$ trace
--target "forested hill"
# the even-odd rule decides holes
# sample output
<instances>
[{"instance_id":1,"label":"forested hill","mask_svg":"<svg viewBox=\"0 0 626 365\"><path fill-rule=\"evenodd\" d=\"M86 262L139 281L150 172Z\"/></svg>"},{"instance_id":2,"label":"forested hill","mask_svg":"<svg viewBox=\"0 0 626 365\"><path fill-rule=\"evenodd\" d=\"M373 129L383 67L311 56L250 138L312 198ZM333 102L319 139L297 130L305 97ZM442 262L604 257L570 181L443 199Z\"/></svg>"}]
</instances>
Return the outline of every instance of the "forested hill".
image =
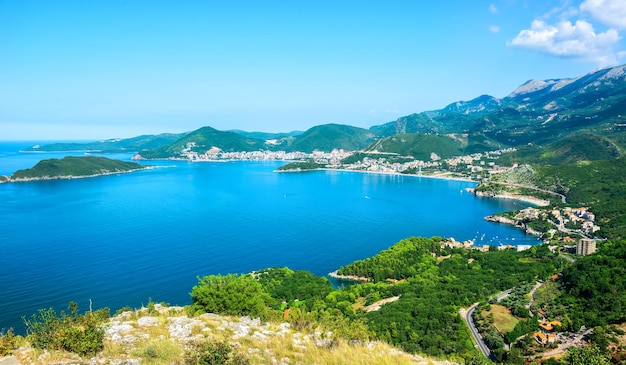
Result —
<instances>
[{"instance_id":1,"label":"forested hill","mask_svg":"<svg viewBox=\"0 0 626 365\"><path fill-rule=\"evenodd\" d=\"M18 181L41 180L80 177L95 176L114 173L119 173L137 170L146 168L146 166L132 162L128 162L93 156L83 156L79 157L73 156L67 156L62 159L49 159L40 161L32 168L17 171L6 180L11 181Z\"/></svg>"},{"instance_id":2,"label":"forested hill","mask_svg":"<svg viewBox=\"0 0 626 365\"><path fill-rule=\"evenodd\" d=\"M374 134L365 129L345 125L335 124L328 124L314 127L294 138L293 142L289 145L288 150L295 151L310 152L317 150L330 152L334 149L357 150L365 147L373 140Z\"/></svg>"}]
</instances>

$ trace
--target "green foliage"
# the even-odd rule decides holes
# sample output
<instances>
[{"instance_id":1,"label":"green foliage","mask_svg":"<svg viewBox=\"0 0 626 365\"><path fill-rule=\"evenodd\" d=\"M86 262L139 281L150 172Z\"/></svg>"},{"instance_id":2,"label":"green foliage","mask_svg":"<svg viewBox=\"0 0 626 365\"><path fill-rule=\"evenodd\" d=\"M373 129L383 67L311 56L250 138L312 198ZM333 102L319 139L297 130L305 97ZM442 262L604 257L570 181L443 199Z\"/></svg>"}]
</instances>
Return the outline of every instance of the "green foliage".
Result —
<instances>
[{"instance_id":1,"label":"green foliage","mask_svg":"<svg viewBox=\"0 0 626 365\"><path fill-rule=\"evenodd\" d=\"M397 279L403 279L414 276L418 274L423 275L429 267L436 269L434 265L435 260L430 253L439 253L441 246L441 238L433 238L429 239L420 237L412 237L398 242L388 249L382 251L373 257L357 261L342 267L338 270L338 274L343 275L352 275L369 278L375 281L382 281L388 278Z\"/></svg>"},{"instance_id":2,"label":"green foliage","mask_svg":"<svg viewBox=\"0 0 626 365\"><path fill-rule=\"evenodd\" d=\"M531 145L520 148L515 152L502 157L499 162L503 164L510 164L513 162L519 162L546 165L558 165L573 164L584 161L609 160L618 158L621 154L619 148L608 138L585 130L584 132L571 134L552 142L544 147Z\"/></svg>"},{"instance_id":3,"label":"green foliage","mask_svg":"<svg viewBox=\"0 0 626 365\"><path fill-rule=\"evenodd\" d=\"M609 365L610 363L608 359L598 348L592 346L590 347L571 347L566 355L563 360L565 365Z\"/></svg>"},{"instance_id":4,"label":"green foliage","mask_svg":"<svg viewBox=\"0 0 626 365\"><path fill-rule=\"evenodd\" d=\"M18 347L18 342L16 337L13 332L13 329L9 329L8 331L4 332L0 332L0 358L11 355L12 351Z\"/></svg>"},{"instance_id":5,"label":"green foliage","mask_svg":"<svg viewBox=\"0 0 626 365\"><path fill-rule=\"evenodd\" d=\"M166 158L175 157L173 158L181 157L180 153L191 144L194 146L189 150L202 154L213 147L217 147L226 152L251 151L267 149L264 140L253 138L248 138L236 133L227 131L220 131L207 126L194 131L177 140L169 145L158 148L142 151L141 152L142 157L150 159Z\"/></svg>"},{"instance_id":6,"label":"green foliage","mask_svg":"<svg viewBox=\"0 0 626 365\"><path fill-rule=\"evenodd\" d=\"M575 263L563 270L563 274L560 280L564 290L564 294L558 301L570 307L570 316L576 328L583 324L589 326L594 326L626 322L626 265L626 240L605 242L596 254L581 257Z\"/></svg>"},{"instance_id":7,"label":"green foliage","mask_svg":"<svg viewBox=\"0 0 626 365\"><path fill-rule=\"evenodd\" d=\"M62 159L49 159L40 161L32 169L18 170L12 176L13 179L51 178L58 177L74 176L78 177L83 176L89 176L110 173L131 171L145 168L145 166L136 163L109 159L104 157L88 156L83 156L79 157L73 156L67 156Z\"/></svg>"},{"instance_id":8,"label":"green foliage","mask_svg":"<svg viewBox=\"0 0 626 365\"><path fill-rule=\"evenodd\" d=\"M405 156L409 155L419 160L431 161L431 153L435 153L441 158L448 158L465 154L463 150L467 143L459 139L444 135L422 134L402 134L393 136L374 142L364 150L367 151L375 150L381 152L394 153Z\"/></svg>"},{"instance_id":9,"label":"green foliage","mask_svg":"<svg viewBox=\"0 0 626 365\"><path fill-rule=\"evenodd\" d=\"M378 338L399 346L408 351L424 353L433 356L465 356L471 354L474 350L458 312L458 308L484 299L496 292L517 286L521 282L529 282L552 275L561 268L562 262L546 248L540 247L525 251L507 250L485 252L446 248L441 248L441 238L412 238L404 240L368 259L357 261L341 269L339 273L370 277L380 282L358 285L342 290L339 294L331 293L325 301L329 306L347 299L347 293L367 298L368 302L394 295L401 296L399 300L382 306L380 310L363 314L368 320L368 326ZM407 280L403 284L388 285L381 281L388 277ZM502 337L495 335L499 338L494 344L502 344ZM447 256L442 261L432 256ZM527 285L519 291L529 291ZM520 331L528 331L519 327Z\"/></svg>"},{"instance_id":10,"label":"green foliage","mask_svg":"<svg viewBox=\"0 0 626 365\"><path fill-rule=\"evenodd\" d=\"M295 137L293 142L289 147L290 151L312 152L316 150L329 152L335 149L354 150L358 150L366 146L373 140L373 133L368 130L352 126L336 124L327 124L313 127L302 134Z\"/></svg>"},{"instance_id":11,"label":"green foliage","mask_svg":"<svg viewBox=\"0 0 626 365\"><path fill-rule=\"evenodd\" d=\"M239 316L246 315L267 319L269 315L269 308L275 302L258 281L252 275L248 274L237 275L235 274L223 275L214 275L198 278L198 285L194 286L191 293L192 299L191 311L196 314L205 313L213 313Z\"/></svg>"},{"instance_id":12,"label":"green foliage","mask_svg":"<svg viewBox=\"0 0 626 365\"><path fill-rule=\"evenodd\" d=\"M294 162L290 163L286 165L282 166L277 169L279 171L291 171L312 170L319 169L325 167L325 165L319 164L311 160L312 161Z\"/></svg>"},{"instance_id":13,"label":"green foliage","mask_svg":"<svg viewBox=\"0 0 626 365\"><path fill-rule=\"evenodd\" d=\"M316 300L325 298L333 289L332 285L328 279L316 276L307 271L301 270L293 270L286 268L271 268L255 272L255 276L259 282L275 301L293 302L295 301L312 303Z\"/></svg>"},{"instance_id":14,"label":"green foliage","mask_svg":"<svg viewBox=\"0 0 626 365\"><path fill-rule=\"evenodd\" d=\"M231 345L226 341L216 342L206 341L193 342L191 346L185 353L183 357L183 363L186 365L247 365L251 363L248 358L238 353L234 353Z\"/></svg>"},{"instance_id":15,"label":"green foliage","mask_svg":"<svg viewBox=\"0 0 626 365\"><path fill-rule=\"evenodd\" d=\"M74 302L70 302L68 308L71 312L68 314L62 312L60 318L54 309L41 309L29 319L23 318L27 331L29 340L34 347L44 349L60 349L76 353L82 356L93 354L103 349L104 330L101 325L110 317L109 309L105 308L94 312L88 312L83 315L78 315L78 305Z\"/></svg>"},{"instance_id":16,"label":"green foliage","mask_svg":"<svg viewBox=\"0 0 626 365\"><path fill-rule=\"evenodd\" d=\"M626 212L624 208L626 204L626 158L620 158L615 160L603 161L595 161L586 163L574 164L553 167L549 166L537 167L537 173L536 184L541 187L562 193L567 196L568 204L575 206L588 206L595 214L597 218L597 223L602 228L598 233L607 238L616 239L626 236L622 227L626 227Z\"/></svg>"}]
</instances>

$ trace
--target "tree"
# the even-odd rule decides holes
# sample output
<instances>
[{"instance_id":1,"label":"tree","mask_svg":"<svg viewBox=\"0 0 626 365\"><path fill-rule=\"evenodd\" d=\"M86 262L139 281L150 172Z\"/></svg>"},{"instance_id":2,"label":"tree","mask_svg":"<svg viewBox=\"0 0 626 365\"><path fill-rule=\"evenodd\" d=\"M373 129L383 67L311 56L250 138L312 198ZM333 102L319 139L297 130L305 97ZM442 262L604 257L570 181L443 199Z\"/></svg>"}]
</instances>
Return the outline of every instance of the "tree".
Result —
<instances>
[{"instance_id":1,"label":"tree","mask_svg":"<svg viewBox=\"0 0 626 365\"><path fill-rule=\"evenodd\" d=\"M584 347L580 348L576 347L571 348L563 360L566 365L609 365L610 363L606 356L605 357L597 347L592 346L590 347Z\"/></svg>"},{"instance_id":2,"label":"tree","mask_svg":"<svg viewBox=\"0 0 626 365\"><path fill-rule=\"evenodd\" d=\"M231 315L248 315L265 319L269 316L269 307L273 304L273 300L269 294L264 290L262 286L252 275L248 274L239 275L235 274L230 274L225 276L219 275L206 276L202 278L198 278L198 285L194 286L191 293L192 299L192 305L191 309L194 314L203 313L211 313Z\"/></svg>"}]
</instances>

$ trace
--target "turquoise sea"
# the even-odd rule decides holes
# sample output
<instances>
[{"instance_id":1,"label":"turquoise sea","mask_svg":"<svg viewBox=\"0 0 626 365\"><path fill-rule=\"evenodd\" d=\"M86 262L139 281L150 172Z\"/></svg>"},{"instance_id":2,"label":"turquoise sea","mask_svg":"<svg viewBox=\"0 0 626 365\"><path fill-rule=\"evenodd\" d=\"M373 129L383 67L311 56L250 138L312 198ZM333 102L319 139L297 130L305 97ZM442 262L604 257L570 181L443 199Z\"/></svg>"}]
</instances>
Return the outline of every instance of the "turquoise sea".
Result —
<instances>
[{"instance_id":1,"label":"turquoise sea","mask_svg":"<svg viewBox=\"0 0 626 365\"><path fill-rule=\"evenodd\" d=\"M283 162L236 162L190 163L179 161L147 162L162 167L132 173L82 179L0 184L0 330L12 327L23 333L22 315L30 316L40 308L65 309L70 301L76 301L82 311L88 310L90 299L94 308L109 307L113 312L123 306L140 307L150 300L179 305L190 304L190 292L198 276L247 272L273 266L307 270L322 276L352 261L371 256L404 238L412 236L434 236L453 237L458 240L475 239L477 244L536 244L537 240L513 228L484 221L483 216L526 206L520 202L477 198L463 190L475 183L417 177L331 171L296 173L273 173ZM21 153L17 151L37 142L0 142L0 175L8 175L18 169L31 167L41 159L62 157L68 153ZM131 154L114 154L107 157L130 160Z\"/></svg>"}]
</instances>

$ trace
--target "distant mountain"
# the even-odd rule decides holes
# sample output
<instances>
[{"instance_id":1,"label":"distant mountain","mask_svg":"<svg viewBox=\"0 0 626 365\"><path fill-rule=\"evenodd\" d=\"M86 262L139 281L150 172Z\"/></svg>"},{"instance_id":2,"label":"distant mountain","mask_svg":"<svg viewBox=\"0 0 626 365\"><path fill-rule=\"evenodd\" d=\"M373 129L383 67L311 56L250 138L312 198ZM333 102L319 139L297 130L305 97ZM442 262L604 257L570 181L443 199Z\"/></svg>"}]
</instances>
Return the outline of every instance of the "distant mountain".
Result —
<instances>
[{"instance_id":1,"label":"distant mountain","mask_svg":"<svg viewBox=\"0 0 626 365\"><path fill-rule=\"evenodd\" d=\"M195 152L202 154L213 148L218 148L225 152L246 151L264 150L268 149L264 139L248 138L234 132L220 131L208 126L194 131L181 138L169 145L157 149L141 152L140 155L145 158L151 159L180 157L183 150Z\"/></svg>"},{"instance_id":2,"label":"distant mountain","mask_svg":"<svg viewBox=\"0 0 626 365\"><path fill-rule=\"evenodd\" d=\"M472 100L453 103L440 110L412 114L378 126L373 126L370 130L383 137L401 133L467 133L470 137L479 135L481 139L508 146L519 146L529 143L542 144L549 143L573 133L592 129L610 131L622 128L626 122L626 65L595 71L583 76L568 79L538 80L529 80L501 100L484 94Z\"/></svg>"},{"instance_id":3,"label":"distant mountain","mask_svg":"<svg viewBox=\"0 0 626 365\"><path fill-rule=\"evenodd\" d=\"M302 134L294 138L292 143L287 147L291 151L311 152L315 150L326 151L332 151L333 149L358 150L366 146L374 140L374 133L366 129L346 125L334 124L328 124L313 127Z\"/></svg>"},{"instance_id":4,"label":"distant mountain","mask_svg":"<svg viewBox=\"0 0 626 365\"><path fill-rule=\"evenodd\" d=\"M304 133L303 131L295 131L284 133L279 133L257 132L250 132L239 130L230 130L230 132L233 132L248 138L260 139L265 140L278 140L284 138L292 137L300 135Z\"/></svg>"},{"instance_id":5,"label":"distant mountain","mask_svg":"<svg viewBox=\"0 0 626 365\"><path fill-rule=\"evenodd\" d=\"M146 135L125 139L112 139L101 141L82 143L55 143L42 145L38 145L25 149L25 151L34 152L63 152L74 151L97 152L109 153L120 152L137 152L145 150L158 148L172 143L184 136L186 134L171 134L166 133L155 135Z\"/></svg>"}]
</instances>

